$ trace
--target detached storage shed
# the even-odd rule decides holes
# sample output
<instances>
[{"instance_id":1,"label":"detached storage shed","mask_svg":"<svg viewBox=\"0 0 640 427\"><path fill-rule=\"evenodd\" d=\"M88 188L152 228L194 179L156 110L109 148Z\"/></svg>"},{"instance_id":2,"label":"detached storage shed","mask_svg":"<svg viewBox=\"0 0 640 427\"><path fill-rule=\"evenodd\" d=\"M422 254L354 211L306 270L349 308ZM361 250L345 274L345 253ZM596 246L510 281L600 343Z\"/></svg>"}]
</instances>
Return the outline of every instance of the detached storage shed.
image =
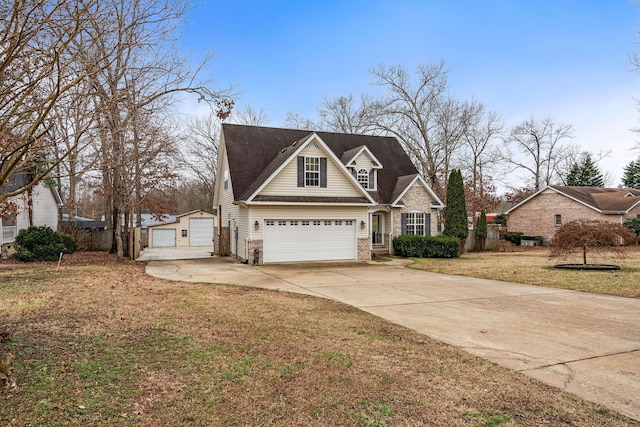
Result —
<instances>
[{"instance_id":1,"label":"detached storage shed","mask_svg":"<svg viewBox=\"0 0 640 427\"><path fill-rule=\"evenodd\" d=\"M216 222L216 217L213 213L202 210L197 210L176 216L176 221L149 226L149 247L177 247L181 248L196 247L211 247L213 252L213 240L215 233L214 229Z\"/></svg>"}]
</instances>

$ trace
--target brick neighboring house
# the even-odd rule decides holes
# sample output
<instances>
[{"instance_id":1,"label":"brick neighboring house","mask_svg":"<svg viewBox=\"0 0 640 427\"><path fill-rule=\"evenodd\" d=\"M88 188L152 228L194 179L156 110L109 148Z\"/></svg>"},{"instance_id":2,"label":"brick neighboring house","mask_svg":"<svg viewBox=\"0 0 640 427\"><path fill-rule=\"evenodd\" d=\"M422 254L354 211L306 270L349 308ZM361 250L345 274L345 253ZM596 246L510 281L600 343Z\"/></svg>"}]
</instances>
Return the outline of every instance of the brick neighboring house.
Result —
<instances>
[{"instance_id":1,"label":"brick neighboring house","mask_svg":"<svg viewBox=\"0 0 640 427\"><path fill-rule=\"evenodd\" d=\"M546 187L514 206L506 212L508 219L507 225L508 231L521 232L529 236L540 236L548 243L553 237L558 227L570 221L579 219L594 220L601 220L621 224L626 220L640 216L640 190L632 189L589 187L551 185Z\"/></svg>"}]
</instances>

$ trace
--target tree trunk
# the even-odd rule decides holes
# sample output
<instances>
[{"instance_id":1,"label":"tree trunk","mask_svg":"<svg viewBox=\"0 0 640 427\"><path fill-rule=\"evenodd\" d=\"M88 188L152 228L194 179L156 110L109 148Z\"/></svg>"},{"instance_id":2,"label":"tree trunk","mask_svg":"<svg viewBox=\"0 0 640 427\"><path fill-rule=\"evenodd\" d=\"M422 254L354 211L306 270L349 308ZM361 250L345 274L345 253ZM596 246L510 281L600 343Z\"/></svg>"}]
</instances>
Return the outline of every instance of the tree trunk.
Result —
<instances>
[{"instance_id":1,"label":"tree trunk","mask_svg":"<svg viewBox=\"0 0 640 427\"><path fill-rule=\"evenodd\" d=\"M587 247L585 246L583 246L583 264L586 265L587 263Z\"/></svg>"}]
</instances>

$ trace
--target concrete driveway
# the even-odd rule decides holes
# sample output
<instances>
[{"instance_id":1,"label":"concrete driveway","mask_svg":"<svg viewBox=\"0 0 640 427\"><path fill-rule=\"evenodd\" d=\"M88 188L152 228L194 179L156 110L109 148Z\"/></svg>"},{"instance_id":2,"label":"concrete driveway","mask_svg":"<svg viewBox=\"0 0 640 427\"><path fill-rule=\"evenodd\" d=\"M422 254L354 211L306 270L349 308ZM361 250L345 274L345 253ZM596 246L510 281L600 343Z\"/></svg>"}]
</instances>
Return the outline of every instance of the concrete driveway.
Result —
<instances>
[{"instance_id":1,"label":"concrete driveway","mask_svg":"<svg viewBox=\"0 0 640 427\"><path fill-rule=\"evenodd\" d=\"M255 267L236 263L229 259L211 258L207 260L152 261L146 267L147 275L179 281L238 284L318 296L343 302L495 362L640 420L640 300L614 297L419 271L404 268L406 262L398 260L388 263L277 265Z\"/></svg>"}]
</instances>

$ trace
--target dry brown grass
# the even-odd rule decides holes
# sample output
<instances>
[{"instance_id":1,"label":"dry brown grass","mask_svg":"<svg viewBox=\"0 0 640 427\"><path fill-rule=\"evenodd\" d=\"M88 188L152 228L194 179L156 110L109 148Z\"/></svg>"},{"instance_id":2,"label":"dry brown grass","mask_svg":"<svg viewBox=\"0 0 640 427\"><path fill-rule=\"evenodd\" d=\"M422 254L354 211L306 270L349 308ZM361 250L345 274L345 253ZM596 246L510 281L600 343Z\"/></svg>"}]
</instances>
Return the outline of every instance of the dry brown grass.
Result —
<instances>
[{"instance_id":1,"label":"dry brown grass","mask_svg":"<svg viewBox=\"0 0 640 427\"><path fill-rule=\"evenodd\" d=\"M545 248L520 248L516 251L498 252L467 253L456 259L418 259L409 267L429 271L519 283L567 289L634 298L640 298L640 247L632 246L624 249L623 257L590 254L588 262L593 263L621 265L621 269L614 271L571 271L553 268L556 263L583 263L580 256L564 260L549 257L549 250Z\"/></svg>"},{"instance_id":2,"label":"dry brown grass","mask_svg":"<svg viewBox=\"0 0 640 427\"><path fill-rule=\"evenodd\" d=\"M339 303L311 297L235 286L171 282L146 276L141 265L117 262L105 254L69 256L59 272L54 265L0 264L0 327L12 331L12 341L0 344L0 351L14 352L18 390L0 395L0 424L11 426L41 425L176 426L428 426L615 426L640 425L611 411L444 344Z\"/></svg>"}]
</instances>

